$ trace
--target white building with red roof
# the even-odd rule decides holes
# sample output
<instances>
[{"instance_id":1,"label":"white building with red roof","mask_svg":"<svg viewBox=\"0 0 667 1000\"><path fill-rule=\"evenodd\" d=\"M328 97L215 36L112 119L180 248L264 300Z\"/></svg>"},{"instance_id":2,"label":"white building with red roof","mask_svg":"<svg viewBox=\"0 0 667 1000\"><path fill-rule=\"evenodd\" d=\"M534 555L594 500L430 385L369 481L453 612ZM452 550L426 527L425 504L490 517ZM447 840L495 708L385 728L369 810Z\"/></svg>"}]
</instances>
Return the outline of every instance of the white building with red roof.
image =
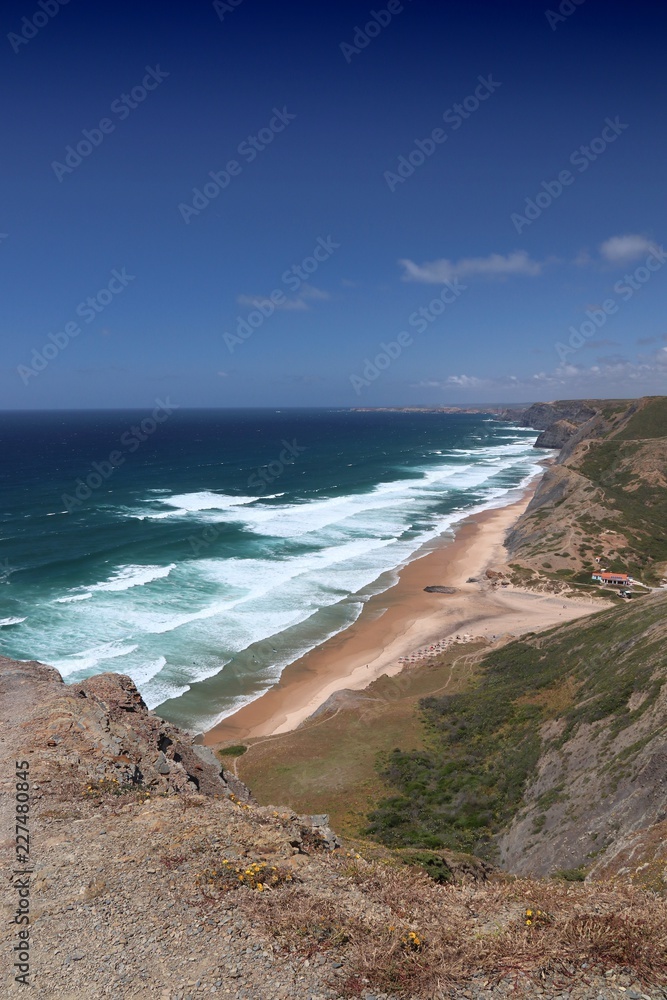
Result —
<instances>
[{"instance_id":1,"label":"white building with red roof","mask_svg":"<svg viewBox=\"0 0 667 1000\"><path fill-rule=\"evenodd\" d=\"M629 575L625 573L603 571L601 572L592 574L592 579L603 584L615 586L629 586L634 584L634 579Z\"/></svg>"}]
</instances>

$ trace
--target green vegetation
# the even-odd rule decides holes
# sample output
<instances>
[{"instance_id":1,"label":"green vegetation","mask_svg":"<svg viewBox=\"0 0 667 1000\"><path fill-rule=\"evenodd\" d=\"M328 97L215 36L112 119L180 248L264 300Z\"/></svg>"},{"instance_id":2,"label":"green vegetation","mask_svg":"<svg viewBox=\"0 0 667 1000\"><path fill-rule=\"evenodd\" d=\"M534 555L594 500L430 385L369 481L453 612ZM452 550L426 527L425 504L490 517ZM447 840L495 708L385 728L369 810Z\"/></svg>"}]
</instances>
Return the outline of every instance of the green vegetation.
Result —
<instances>
[{"instance_id":1,"label":"green vegetation","mask_svg":"<svg viewBox=\"0 0 667 1000\"><path fill-rule=\"evenodd\" d=\"M443 884L450 883L455 879L451 868L443 856L434 851L406 851L400 855L402 861L406 864L418 867L425 871L436 883Z\"/></svg>"},{"instance_id":2,"label":"green vegetation","mask_svg":"<svg viewBox=\"0 0 667 1000\"><path fill-rule=\"evenodd\" d=\"M246 753L248 749L247 745L240 744L238 745L232 745L221 748L217 751L220 756L238 757Z\"/></svg>"},{"instance_id":3,"label":"green vegetation","mask_svg":"<svg viewBox=\"0 0 667 1000\"><path fill-rule=\"evenodd\" d=\"M571 450L565 449L557 463L562 467L562 474L555 473L543 494L540 503L524 516L511 546L512 557L533 563L545 583L549 579L555 586L589 582L582 571L593 569L592 555L603 558L605 568L627 572L650 586L658 585L667 573L667 534L664 529L667 518L667 397L647 397L634 401L590 401L587 408L598 412L588 425L588 437ZM568 560L568 568L558 567L554 557Z\"/></svg>"},{"instance_id":4,"label":"green vegetation","mask_svg":"<svg viewBox=\"0 0 667 1000\"><path fill-rule=\"evenodd\" d=\"M261 804L282 803L301 813L328 813L334 830L347 837L357 837L367 822L368 811L385 793L386 787L374 765L379 754L385 756L399 743L410 749L422 748L424 728L417 710L420 699L446 691L457 692L465 687L475 667L469 660L476 650L472 643L463 654L456 647L420 666L391 677L383 676L358 695L353 696L344 710L315 717L291 732L250 742L249 751L238 763L239 777L250 786Z\"/></svg>"},{"instance_id":5,"label":"green vegetation","mask_svg":"<svg viewBox=\"0 0 667 1000\"><path fill-rule=\"evenodd\" d=\"M667 436L667 397L653 397L637 413L633 415L624 429L616 436L615 440L632 440L658 438Z\"/></svg>"},{"instance_id":6,"label":"green vegetation","mask_svg":"<svg viewBox=\"0 0 667 1000\"><path fill-rule=\"evenodd\" d=\"M379 772L392 791L370 814L366 833L389 846L455 849L493 857L493 836L510 821L522 805L524 792L543 750L540 730L547 720L558 718L564 723L556 745L562 745L579 726L607 719L610 740L639 718L656 699L664 679L666 594L657 595L595 614L585 620L558 627L533 638L525 637L483 658L475 683L461 693L421 699L420 705L424 732L424 748L414 752L396 748L378 761ZM560 787L545 795L538 805L543 812L560 796Z\"/></svg>"},{"instance_id":7,"label":"green vegetation","mask_svg":"<svg viewBox=\"0 0 667 1000\"><path fill-rule=\"evenodd\" d=\"M604 529L621 532L629 544L610 563L610 569L626 569L638 578L657 584L661 575L661 565L667 561L667 536L663 528L667 520L667 492L664 479L665 447L660 440L667 437L667 397L656 397L643 401L643 405L631 404L626 412L632 414L619 431L617 422L612 429L612 435L591 443L586 453L573 465L578 472L588 478L596 489L598 502L610 513L606 518L588 518L583 515L577 518L592 539ZM603 413L609 420L611 414Z\"/></svg>"},{"instance_id":8,"label":"green vegetation","mask_svg":"<svg viewBox=\"0 0 667 1000\"><path fill-rule=\"evenodd\" d=\"M604 442L593 444L584 459L580 462L578 471L588 477L600 490L601 503L610 511L611 517L594 525L598 533L604 528L620 531L628 539L629 547L623 551L623 558L614 560L610 568L626 569L635 576L648 582L658 582L657 566L667 560L667 534L664 529L667 519L667 491L663 483L647 481L637 466L638 452L637 442L627 440L621 435ZM647 463L651 459L647 453Z\"/></svg>"},{"instance_id":9,"label":"green vegetation","mask_svg":"<svg viewBox=\"0 0 667 1000\"><path fill-rule=\"evenodd\" d=\"M610 421L617 417L622 415L628 408L628 400L605 400L600 408L600 411L605 418L605 419ZM592 405L598 406L598 401L592 401Z\"/></svg>"},{"instance_id":10,"label":"green vegetation","mask_svg":"<svg viewBox=\"0 0 667 1000\"><path fill-rule=\"evenodd\" d=\"M584 882L586 878L587 870L585 866L579 866L581 867L570 869L562 869L554 873L553 877L568 882Z\"/></svg>"},{"instance_id":11,"label":"green vegetation","mask_svg":"<svg viewBox=\"0 0 667 1000\"><path fill-rule=\"evenodd\" d=\"M564 799L564 783L561 782L559 785L542 794L537 801L539 808L546 810L555 803Z\"/></svg>"}]
</instances>

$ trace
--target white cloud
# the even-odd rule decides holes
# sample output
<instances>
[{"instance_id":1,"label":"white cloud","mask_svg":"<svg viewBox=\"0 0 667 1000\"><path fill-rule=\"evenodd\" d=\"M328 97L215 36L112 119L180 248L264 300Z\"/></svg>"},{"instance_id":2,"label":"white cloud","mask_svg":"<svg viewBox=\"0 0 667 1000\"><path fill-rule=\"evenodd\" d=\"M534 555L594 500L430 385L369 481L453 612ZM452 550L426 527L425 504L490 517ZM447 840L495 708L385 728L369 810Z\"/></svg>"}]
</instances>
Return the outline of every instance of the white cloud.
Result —
<instances>
[{"instance_id":1,"label":"white cloud","mask_svg":"<svg viewBox=\"0 0 667 1000\"><path fill-rule=\"evenodd\" d=\"M542 264L531 259L525 251L515 251L507 255L491 254L486 257L463 258L456 262L443 258L419 265L408 259L398 260L405 270L402 280L426 283L440 284L454 279L479 275L488 277L514 275L534 276L541 274Z\"/></svg>"},{"instance_id":2,"label":"white cloud","mask_svg":"<svg viewBox=\"0 0 667 1000\"><path fill-rule=\"evenodd\" d=\"M446 384L456 386L460 388L474 388L484 384L484 380L474 376L461 375L459 376L449 376L446 381Z\"/></svg>"},{"instance_id":3,"label":"white cloud","mask_svg":"<svg viewBox=\"0 0 667 1000\"><path fill-rule=\"evenodd\" d=\"M450 261L443 259L421 265L421 266L408 259L400 259L399 264L406 270L401 278L405 281L415 281L425 283L444 283L452 279L455 275L454 268Z\"/></svg>"},{"instance_id":4,"label":"white cloud","mask_svg":"<svg viewBox=\"0 0 667 1000\"><path fill-rule=\"evenodd\" d=\"M263 308L268 311L304 311L309 309L308 301L324 301L330 299L329 293L323 290L307 284L303 284L295 298L286 298L278 304L265 296L257 295L252 296L246 295L240 295L236 298L238 304L252 308Z\"/></svg>"},{"instance_id":5,"label":"white cloud","mask_svg":"<svg viewBox=\"0 0 667 1000\"><path fill-rule=\"evenodd\" d=\"M650 253L654 246L652 242L642 235L636 234L629 234L620 236L613 236L603 242L600 246L600 253L607 262L614 264L624 264L637 259Z\"/></svg>"},{"instance_id":6,"label":"white cloud","mask_svg":"<svg viewBox=\"0 0 667 1000\"><path fill-rule=\"evenodd\" d=\"M278 306L268 298L261 296L238 295L237 300L238 304L252 308L263 308L268 311L273 311L273 309L288 311L296 310L303 311L308 308L307 304L301 298L293 299L287 299Z\"/></svg>"},{"instance_id":7,"label":"white cloud","mask_svg":"<svg viewBox=\"0 0 667 1000\"><path fill-rule=\"evenodd\" d=\"M619 356L598 359L598 363L590 366L581 366L573 364L562 364L550 371L543 371L521 377L510 375L486 378L463 374L449 376L441 380L430 379L413 384L412 388L438 388L451 391L475 391L486 394L493 392L498 399L507 391L524 393L524 398L534 398L535 392L549 392L552 399L562 394L585 395L604 397L616 391L630 395L662 391L660 385L667 372L667 347L663 347L645 360L632 361Z\"/></svg>"},{"instance_id":8,"label":"white cloud","mask_svg":"<svg viewBox=\"0 0 667 1000\"><path fill-rule=\"evenodd\" d=\"M330 299L330 294L322 289L306 284L301 287L298 297L303 300L325 301Z\"/></svg>"}]
</instances>

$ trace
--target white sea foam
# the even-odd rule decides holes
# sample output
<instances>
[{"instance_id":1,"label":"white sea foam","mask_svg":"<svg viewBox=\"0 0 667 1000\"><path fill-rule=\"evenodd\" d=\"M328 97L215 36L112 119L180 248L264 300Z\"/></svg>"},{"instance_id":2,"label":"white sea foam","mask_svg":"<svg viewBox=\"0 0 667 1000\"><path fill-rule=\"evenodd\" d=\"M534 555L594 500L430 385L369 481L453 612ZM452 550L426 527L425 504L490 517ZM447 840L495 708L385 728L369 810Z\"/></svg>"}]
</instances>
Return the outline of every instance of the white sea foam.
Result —
<instances>
[{"instance_id":1,"label":"white sea foam","mask_svg":"<svg viewBox=\"0 0 667 1000\"><path fill-rule=\"evenodd\" d=\"M143 586L157 580L166 578L177 565L173 564L166 566L155 566L129 565L118 568L108 580L93 585L87 588L89 593L104 591L116 592L125 590L138 586Z\"/></svg>"},{"instance_id":2,"label":"white sea foam","mask_svg":"<svg viewBox=\"0 0 667 1000\"><path fill-rule=\"evenodd\" d=\"M142 695L149 709L153 710L166 701L180 697L190 691L191 687L190 683L182 684L176 684L165 682L153 689L149 687ZM198 728L205 728L202 725Z\"/></svg>"},{"instance_id":3,"label":"white sea foam","mask_svg":"<svg viewBox=\"0 0 667 1000\"><path fill-rule=\"evenodd\" d=\"M340 525L354 517L398 506L402 509L418 500L432 499L433 490L443 484L450 490L464 490L481 485L491 476L514 464L511 460L524 455L531 441L512 437L506 442L479 449L452 449L445 454L443 464L435 469L431 467L415 468L416 477L383 483L364 493L319 499L298 503L263 505L261 499L275 499L278 495L262 498L225 495L206 491L162 497L157 502L171 505L172 511L129 511L129 516L156 519L184 517L214 523L237 522L250 532L266 536L288 538L319 532L332 525ZM475 461L461 465L457 456L474 457Z\"/></svg>"},{"instance_id":4,"label":"white sea foam","mask_svg":"<svg viewBox=\"0 0 667 1000\"><path fill-rule=\"evenodd\" d=\"M26 625L31 651L53 663L65 675L84 675L104 669L107 660L122 658L122 671L131 675L151 708L187 692L192 684L231 668L234 677L256 664L259 686L275 681L286 664L354 621L368 596L392 585L399 570L419 549L475 511L503 505L514 499L518 477L527 482L539 469L531 438L508 433L507 438L482 449L444 450L437 463L397 469L396 478L363 492L285 503L285 493L259 497L237 496L206 490L179 494L153 491L135 508L116 509L116 516L177 521L198 524L234 522L249 535L251 557L213 558L209 551L168 565L121 565L110 570L107 578L54 599L62 608L48 636L32 621ZM229 713L258 695L231 695ZM262 646L272 637L277 650L274 659ZM233 661L237 667L222 668Z\"/></svg>"},{"instance_id":5,"label":"white sea foam","mask_svg":"<svg viewBox=\"0 0 667 1000\"><path fill-rule=\"evenodd\" d=\"M8 617L0 620L0 627L10 626L20 624L26 621L28 619L25 617Z\"/></svg>"},{"instance_id":6,"label":"white sea foam","mask_svg":"<svg viewBox=\"0 0 667 1000\"><path fill-rule=\"evenodd\" d=\"M154 498L154 502L166 504L176 509L166 512L170 516L181 515L184 511L188 513L196 513L202 511L223 511L238 506L242 506L256 502L257 496L237 496L207 491L201 491L196 493L182 494Z\"/></svg>"},{"instance_id":7,"label":"white sea foam","mask_svg":"<svg viewBox=\"0 0 667 1000\"><path fill-rule=\"evenodd\" d=\"M108 660L128 655L134 652L139 648L137 644L129 644L115 641L111 641L82 651L69 656L58 658L50 657L49 662L64 676L84 670L91 672L100 664Z\"/></svg>"},{"instance_id":8,"label":"white sea foam","mask_svg":"<svg viewBox=\"0 0 667 1000\"><path fill-rule=\"evenodd\" d=\"M163 669L167 663L166 657L162 655L155 659L142 664L130 670L129 672L135 684L143 689L145 685L148 685Z\"/></svg>"},{"instance_id":9,"label":"white sea foam","mask_svg":"<svg viewBox=\"0 0 667 1000\"><path fill-rule=\"evenodd\" d=\"M337 627L319 632L312 641L301 642L291 648L289 655L277 655L274 661L262 670L262 690L266 689L278 681L283 670L287 665L300 658L317 646L341 632L355 622L363 610L364 601L346 603L344 612ZM209 729L254 700L258 695L258 691L249 695L240 695L233 698L222 711L210 712L202 711L197 721L197 727L203 730ZM178 697L192 686L178 689L174 682L170 683L158 676L156 686L149 685L143 696L150 708L155 708L167 698ZM209 668L197 671L193 678L193 683L201 681L225 671L219 662L214 662ZM266 635L265 639L273 641L274 637ZM164 696L160 696L161 691L165 692Z\"/></svg>"}]
</instances>

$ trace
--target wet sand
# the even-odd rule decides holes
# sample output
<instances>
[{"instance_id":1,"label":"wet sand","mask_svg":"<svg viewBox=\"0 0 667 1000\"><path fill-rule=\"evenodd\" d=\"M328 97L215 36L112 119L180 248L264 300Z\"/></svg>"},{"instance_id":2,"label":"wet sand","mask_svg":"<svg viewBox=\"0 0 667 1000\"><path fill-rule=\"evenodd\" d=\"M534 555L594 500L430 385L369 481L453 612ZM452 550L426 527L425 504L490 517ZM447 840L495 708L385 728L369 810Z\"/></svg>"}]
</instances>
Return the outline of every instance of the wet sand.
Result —
<instances>
[{"instance_id":1,"label":"wet sand","mask_svg":"<svg viewBox=\"0 0 667 1000\"><path fill-rule=\"evenodd\" d=\"M538 483L539 475L516 502L504 507L475 514L461 522L453 539L446 535L436 549L411 561L400 572L398 582L385 592L370 598L356 622L284 669L280 681L259 698L222 721L205 734L205 743L211 745L286 732L296 728L339 689L362 689L383 674L393 675L410 666L401 659L449 637L482 636L492 642L500 637L545 629L557 623L588 614L605 606L598 600L546 596L512 587L494 587L485 576L486 569L503 566L506 554L503 544L506 534L528 505ZM456 594L424 593L425 586L456 587ZM479 578L477 583L467 583L469 577Z\"/></svg>"}]
</instances>

